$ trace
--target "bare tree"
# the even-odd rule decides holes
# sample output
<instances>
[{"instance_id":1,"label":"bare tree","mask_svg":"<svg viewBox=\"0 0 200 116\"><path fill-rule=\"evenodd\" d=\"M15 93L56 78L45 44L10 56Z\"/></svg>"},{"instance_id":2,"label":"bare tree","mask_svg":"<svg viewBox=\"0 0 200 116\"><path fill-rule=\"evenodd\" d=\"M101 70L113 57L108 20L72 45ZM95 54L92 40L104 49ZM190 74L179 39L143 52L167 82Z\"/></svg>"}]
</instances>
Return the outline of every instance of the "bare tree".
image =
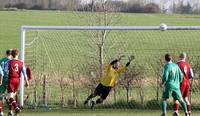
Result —
<instances>
[{"instance_id":1,"label":"bare tree","mask_svg":"<svg viewBox=\"0 0 200 116\"><path fill-rule=\"evenodd\" d=\"M164 64L163 60L162 59L162 58L157 59L156 57L154 60L156 62L152 62L151 65L154 71L156 78L156 99L158 102L160 98L159 95L160 91L159 93L161 80L162 78L163 68L162 68Z\"/></svg>"}]
</instances>

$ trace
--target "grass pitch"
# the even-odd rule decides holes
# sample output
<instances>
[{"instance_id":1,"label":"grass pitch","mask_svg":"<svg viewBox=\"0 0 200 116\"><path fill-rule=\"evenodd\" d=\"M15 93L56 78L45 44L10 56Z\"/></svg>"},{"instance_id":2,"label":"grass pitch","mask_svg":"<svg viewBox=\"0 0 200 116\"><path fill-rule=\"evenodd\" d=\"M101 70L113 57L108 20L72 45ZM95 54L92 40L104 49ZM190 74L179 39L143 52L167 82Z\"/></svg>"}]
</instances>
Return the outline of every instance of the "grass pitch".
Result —
<instances>
[{"instance_id":1,"label":"grass pitch","mask_svg":"<svg viewBox=\"0 0 200 116\"><path fill-rule=\"evenodd\" d=\"M101 110L96 109L94 110L82 110L78 109L76 110L72 109L74 110L61 110L45 111L24 111L18 116L59 116L57 115L62 116L160 116L161 112L162 111L156 110L124 110L113 109L105 110L107 109ZM193 116L198 116L198 115L200 112L193 112ZM166 112L168 113L167 116L171 116L173 112L171 111ZM185 114L181 111L180 115L182 116Z\"/></svg>"},{"instance_id":2,"label":"grass pitch","mask_svg":"<svg viewBox=\"0 0 200 116\"><path fill-rule=\"evenodd\" d=\"M4 53L7 48L20 48L20 27L23 25L88 25L88 20L81 17L87 17L89 13L84 13L80 12L76 13L75 12L53 11L24 11L0 11L0 57L2 57ZM179 50L178 53L183 50L187 52L187 53L199 55L200 53L200 49L199 45L200 41L199 37L200 31L175 31L158 32L147 31L143 32L136 32L126 33L125 31L126 36L121 39L127 39L125 44L125 48L128 47L130 48L125 52L132 53L137 55L138 62L146 61L150 59L141 59L146 58L145 54L162 54L165 52L170 52L173 50ZM127 25L131 26L144 25L158 25L161 23L165 23L168 25L200 25L200 15L174 15L152 14L145 14L123 13L119 13L121 20L116 25ZM95 116L122 116L120 115L129 116L141 116L145 115L150 116L160 115L160 111L126 110L114 110L97 110L93 111L89 110L48 111L26 111L21 114L23 116L42 115L53 116L57 115L64 116L68 115L73 116L84 116L88 115ZM61 53L56 51L58 47L63 46L63 49L67 51L66 46L70 48L68 52L74 52L74 49L78 51L78 55L85 53L88 54L88 46L83 43L86 43L84 39L80 39L81 35L72 33L71 35L62 37L70 37L70 39L61 41L63 43L69 43L64 45L58 43L57 41L57 46L55 46L54 41L46 41L49 43L46 43L48 50L56 52ZM53 90L49 90L53 94L48 98L53 98L59 100L60 96L59 87ZM149 99L151 95L153 97L157 95L148 86L148 90L145 90L145 98ZM118 34L111 35L113 39L107 43L112 43L113 40L119 40L117 41L120 45L124 44L118 39L114 39L120 35L116 32ZM133 91L131 96L135 99L139 98L136 91ZM79 96L82 101L84 99L82 89ZM199 92L194 97L199 103ZM118 52L116 49L109 51L113 53ZM53 37L58 34L48 35L48 37ZM43 63L36 63L39 68L39 64L44 65ZM66 71L68 66L69 65L64 65ZM152 73L151 67L147 70ZM59 84L53 82L54 86ZM198 116L199 112L193 114ZM59 54L56 55L52 53L56 58ZM71 60L65 59L66 61L71 62ZM68 88L67 91L70 91L72 89ZM177 48L177 43L180 43L178 47ZM38 56L37 61L41 58ZM84 59L81 55L80 59ZM42 96L42 94L38 94L38 96ZM71 55L65 54L69 57ZM168 37L167 39L164 37ZM46 59L42 59L43 61ZM125 94L121 94L121 96ZM31 34L28 35L32 36ZM152 50L153 52L149 51Z\"/></svg>"}]
</instances>

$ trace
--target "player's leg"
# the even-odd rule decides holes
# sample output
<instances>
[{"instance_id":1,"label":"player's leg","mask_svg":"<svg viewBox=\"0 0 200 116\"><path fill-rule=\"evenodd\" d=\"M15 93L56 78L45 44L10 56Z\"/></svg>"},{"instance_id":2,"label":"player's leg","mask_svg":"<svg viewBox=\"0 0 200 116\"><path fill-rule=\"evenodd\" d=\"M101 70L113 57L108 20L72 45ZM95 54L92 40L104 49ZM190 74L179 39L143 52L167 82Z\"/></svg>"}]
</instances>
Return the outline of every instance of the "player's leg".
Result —
<instances>
[{"instance_id":1,"label":"player's leg","mask_svg":"<svg viewBox=\"0 0 200 116\"><path fill-rule=\"evenodd\" d=\"M91 93L87 98L84 103L85 104L87 104L89 100L95 97L99 94L101 93L99 92L101 88L101 84L100 84L95 88L94 92Z\"/></svg>"},{"instance_id":2,"label":"player's leg","mask_svg":"<svg viewBox=\"0 0 200 116\"><path fill-rule=\"evenodd\" d=\"M3 114L3 105L2 100L3 102L3 93L0 93L0 116L3 116L4 112Z\"/></svg>"},{"instance_id":3,"label":"player's leg","mask_svg":"<svg viewBox=\"0 0 200 116\"><path fill-rule=\"evenodd\" d=\"M9 92L7 95L8 101L9 112L8 113L9 116L13 116L13 114L14 106L12 105L14 101L12 98L14 98L15 94L13 92Z\"/></svg>"},{"instance_id":4,"label":"player's leg","mask_svg":"<svg viewBox=\"0 0 200 116\"><path fill-rule=\"evenodd\" d=\"M179 116L179 110L178 112L179 104L180 104L178 100L174 100L174 104L173 107L174 111L173 116Z\"/></svg>"},{"instance_id":5,"label":"player's leg","mask_svg":"<svg viewBox=\"0 0 200 116\"><path fill-rule=\"evenodd\" d=\"M166 116L167 110L167 99L166 98L162 98L161 101L161 105L160 103L162 112L161 116Z\"/></svg>"},{"instance_id":6,"label":"player's leg","mask_svg":"<svg viewBox=\"0 0 200 116\"><path fill-rule=\"evenodd\" d=\"M14 99L18 89L19 85L19 79L14 79L16 80L13 80L9 82L8 83L8 97L9 109L9 113L12 114L13 114L13 110L15 110L16 115L17 114L20 112L20 108L19 108L15 99Z\"/></svg>"},{"instance_id":7,"label":"player's leg","mask_svg":"<svg viewBox=\"0 0 200 116\"><path fill-rule=\"evenodd\" d=\"M174 109L174 113L178 113L179 105L180 104L178 100L175 100L173 108ZM183 83L180 85L180 89L182 97L183 97L185 93L186 85L187 84Z\"/></svg>"},{"instance_id":8,"label":"player's leg","mask_svg":"<svg viewBox=\"0 0 200 116\"><path fill-rule=\"evenodd\" d=\"M178 100L176 100L178 99L174 100L174 107L173 105L174 112L174 116L178 116L179 115L178 111L179 113L178 108L179 110L179 104L180 104ZM186 86L185 83L182 83L180 87L180 89L182 96L184 95Z\"/></svg>"},{"instance_id":9,"label":"player's leg","mask_svg":"<svg viewBox=\"0 0 200 116\"><path fill-rule=\"evenodd\" d=\"M4 82L0 87L0 116L4 115L3 110L3 96L7 88L4 86Z\"/></svg>"},{"instance_id":10,"label":"player's leg","mask_svg":"<svg viewBox=\"0 0 200 116\"><path fill-rule=\"evenodd\" d=\"M188 99L190 87L189 84L188 84L185 89L185 93L183 97L183 98L186 103L188 111L188 112L191 116L191 107L189 99Z\"/></svg>"},{"instance_id":11,"label":"player's leg","mask_svg":"<svg viewBox=\"0 0 200 116\"><path fill-rule=\"evenodd\" d=\"M110 87L102 86L100 92L100 98L99 98L95 101L90 102L93 103L91 105L91 109L93 109L95 104L99 104L104 103L102 102L106 99L110 92L112 88L113 87Z\"/></svg>"},{"instance_id":12,"label":"player's leg","mask_svg":"<svg viewBox=\"0 0 200 116\"><path fill-rule=\"evenodd\" d=\"M172 92L172 96L174 99L179 101L185 113L185 116L189 116L187 109L187 106L185 102L182 97L181 92L179 89L177 90L176 90Z\"/></svg>"},{"instance_id":13,"label":"player's leg","mask_svg":"<svg viewBox=\"0 0 200 116\"><path fill-rule=\"evenodd\" d=\"M162 112L161 116L166 116L167 110L167 99L169 99L170 94L171 96L171 92L168 88L164 88L162 96L160 105L161 107Z\"/></svg>"}]
</instances>

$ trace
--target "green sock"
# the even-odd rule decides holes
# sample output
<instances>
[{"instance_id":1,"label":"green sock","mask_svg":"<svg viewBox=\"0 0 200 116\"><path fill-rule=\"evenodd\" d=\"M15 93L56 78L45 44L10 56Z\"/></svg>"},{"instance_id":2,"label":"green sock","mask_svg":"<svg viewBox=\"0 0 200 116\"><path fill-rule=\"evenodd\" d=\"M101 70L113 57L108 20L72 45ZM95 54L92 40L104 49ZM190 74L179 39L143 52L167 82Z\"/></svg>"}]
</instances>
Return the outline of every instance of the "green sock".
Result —
<instances>
[{"instance_id":1,"label":"green sock","mask_svg":"<svg viewBox=\"0 0 200 116\"><path fill-rule=\"evenodd\" d=\"M184 112L187 112L187 106L184 100L181 100L180 102L184 110Z\"/></svg>"},{"instance_id":2,"label":"green sock","mask_svg":"<svg viewBox=\"0 0 200 116\"><path fill-rule=\"evenodd\" d=\"M162 101L161 104L162 113L165 114L166 114L167 105L166 101Z\"/></svg>"}]
</instances>

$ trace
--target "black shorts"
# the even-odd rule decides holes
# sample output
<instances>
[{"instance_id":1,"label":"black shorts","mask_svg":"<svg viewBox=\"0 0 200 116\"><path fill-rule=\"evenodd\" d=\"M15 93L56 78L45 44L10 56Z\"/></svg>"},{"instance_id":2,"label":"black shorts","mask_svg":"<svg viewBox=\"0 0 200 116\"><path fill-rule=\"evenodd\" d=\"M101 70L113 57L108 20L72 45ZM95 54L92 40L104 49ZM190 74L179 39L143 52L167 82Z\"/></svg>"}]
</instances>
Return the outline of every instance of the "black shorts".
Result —
<instances>
[{"instance_id":1,"label":"black shorts","mask_svg":"<svg viewBox=\"0 0 200 116\"><path fill-rule=\"evenodd\" d=\"M105 100L107 97L112 88L113 87L108 87L103 85L100 83L96 88L94 92L95 95L99 95L101 98Z\"/></svg>"}]
</instances>

